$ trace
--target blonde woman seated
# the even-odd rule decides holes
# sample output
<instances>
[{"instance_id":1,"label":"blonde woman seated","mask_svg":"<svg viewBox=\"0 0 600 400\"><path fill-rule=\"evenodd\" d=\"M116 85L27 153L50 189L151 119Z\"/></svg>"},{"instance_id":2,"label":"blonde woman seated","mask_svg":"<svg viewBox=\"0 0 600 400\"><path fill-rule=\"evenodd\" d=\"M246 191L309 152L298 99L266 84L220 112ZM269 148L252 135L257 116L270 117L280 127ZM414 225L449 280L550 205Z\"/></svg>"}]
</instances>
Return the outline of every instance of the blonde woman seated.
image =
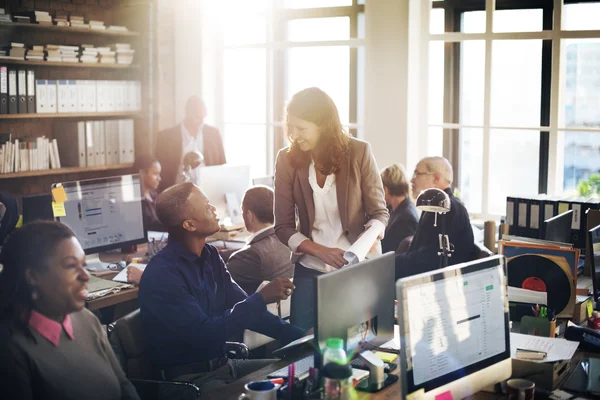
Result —
<instances>
[{"instance_id":1,"label":"blonde woman seated","mask_svg":"<svg viewBox=\"0 0 600 400\"><path fill-rule=\"evenodd\" d=\"M382 241L382 249L383 253L392 251L396 252L400 252L400 245L405 239L414 235L417 229L419 219L416 208L409 197L409 182L406 175L404 167L398 164L394 164L384 169L381 174L384 190L385 200L390 214L390 218L385 231L385 235Z\"/></svg>"}]
</instances>

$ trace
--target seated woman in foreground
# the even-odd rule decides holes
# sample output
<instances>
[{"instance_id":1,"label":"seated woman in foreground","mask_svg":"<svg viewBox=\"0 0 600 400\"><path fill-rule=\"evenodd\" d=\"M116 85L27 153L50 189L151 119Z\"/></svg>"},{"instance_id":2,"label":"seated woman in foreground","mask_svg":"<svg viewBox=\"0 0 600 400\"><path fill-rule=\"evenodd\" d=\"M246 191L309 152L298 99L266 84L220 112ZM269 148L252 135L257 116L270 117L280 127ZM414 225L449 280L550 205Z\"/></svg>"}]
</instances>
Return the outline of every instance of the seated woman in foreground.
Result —
<instances>
[{"instance_id":1,"label":"seated woman in foreground","mask_svg":"<svg viewBox=\"0 0 600 400\"><path fill-rule=\"evenodd\" d=\"M4 267L0 280L0 389L3 397L22 400L42 398L50 400L111 399L139 399L134 387L127 379L116 358L99 321L85 306L89 274L85 268L85 254L73 232L66 225L50 221L36 221L25 225L11 234L0 254L0 262Z\"/></svg>"}]
</instances>

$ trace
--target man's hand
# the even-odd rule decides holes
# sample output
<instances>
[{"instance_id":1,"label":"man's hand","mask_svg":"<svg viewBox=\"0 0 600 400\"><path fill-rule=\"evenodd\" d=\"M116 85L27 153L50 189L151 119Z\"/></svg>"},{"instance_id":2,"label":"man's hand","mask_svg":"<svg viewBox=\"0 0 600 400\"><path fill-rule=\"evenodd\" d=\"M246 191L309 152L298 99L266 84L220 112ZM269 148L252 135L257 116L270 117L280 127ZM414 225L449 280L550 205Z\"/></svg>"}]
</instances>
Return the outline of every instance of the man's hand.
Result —
<instances>
[{"instance_id":1,"label":"man's hand","mask_svg":"<svg viewBox=\"0 0 600 400\"><path fill-rule=\"evenodd\" d=\"M348 263L344 258L344 250L337 248L331 248L323 246L316 255L320 259L327 264L337 269L341 268Z\"/></svg>"},{"instance_id":2,"label":"man's hand","mask_svg":"<svg viewBox=\"0 0 600 400\"><path fill-rule=\"evenodd\" d=\"M285 278L277 278L270 282L259 291L263 298L266 304L270 304L282 300L286 300L291 294L295 287L293 283L289 279Z\"/></svg>"},{"instance_id":3,"label":"man's hand","mask_svg":"<svg viewBox=\"0 0 600 400\"><path fill-rule=\"evenodd\" d=\"M143 271L142 270L138 268L133 266L129 266L128 268L127 266L127 280L132 283L139 285Z\"/></svg>"}]
</instances>

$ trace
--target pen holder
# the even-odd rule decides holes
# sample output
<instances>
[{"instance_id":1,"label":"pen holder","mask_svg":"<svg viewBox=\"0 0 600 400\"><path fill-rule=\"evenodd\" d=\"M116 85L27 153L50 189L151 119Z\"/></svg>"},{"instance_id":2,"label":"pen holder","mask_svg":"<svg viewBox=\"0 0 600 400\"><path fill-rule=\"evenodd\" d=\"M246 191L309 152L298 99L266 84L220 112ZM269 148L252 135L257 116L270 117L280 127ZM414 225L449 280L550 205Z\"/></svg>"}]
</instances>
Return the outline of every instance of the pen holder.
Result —
<instances>
[{"instance_id":1,"label":"pen holder","mask_svg":"<svg viewBox=\"0 0 600 400\"><path fill-rule=\"evenodd\" d=\"M556 329L556 320L551 321L546 318L535 317L529 316L524 316L521 320L520 329L520 333L525 334L532 334L536 336L541 336L554 338Z\"/></svg>"},{"instance_id":2,"label":"pen holder","mask_svg":"<svg viewBox=\"0 0 600 400\"><path fill-rule=\"evenodd\" d=\"M148 239L148 254L146 254L150 257L153 257L160 250L166 245L166 240L162 240L160 241L153 238L152 239Z\"/></svg>"}]
</instances>

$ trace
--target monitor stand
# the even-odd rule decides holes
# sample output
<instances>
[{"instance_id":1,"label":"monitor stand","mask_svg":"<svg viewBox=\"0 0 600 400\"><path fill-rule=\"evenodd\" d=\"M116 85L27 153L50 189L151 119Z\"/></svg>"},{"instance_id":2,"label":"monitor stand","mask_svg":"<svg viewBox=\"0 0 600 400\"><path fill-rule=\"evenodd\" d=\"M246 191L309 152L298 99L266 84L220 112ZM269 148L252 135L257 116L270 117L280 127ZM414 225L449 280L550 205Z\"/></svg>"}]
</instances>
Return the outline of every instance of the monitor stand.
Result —
<instances>
[{"instance_id":1,"label":"monitor stand","mask_svg":"<svg viewBox=\"0 0 600 400\"><path fill-rule=\"evenodd\" d=\"M110 269L108 268L111 263L103 262L100 259L100 254L98 253L92 253L94 254L89 254L85 256L86 268L87 270L96 272L97 271L106 271Z\"/></svg>"}]
</instances>

